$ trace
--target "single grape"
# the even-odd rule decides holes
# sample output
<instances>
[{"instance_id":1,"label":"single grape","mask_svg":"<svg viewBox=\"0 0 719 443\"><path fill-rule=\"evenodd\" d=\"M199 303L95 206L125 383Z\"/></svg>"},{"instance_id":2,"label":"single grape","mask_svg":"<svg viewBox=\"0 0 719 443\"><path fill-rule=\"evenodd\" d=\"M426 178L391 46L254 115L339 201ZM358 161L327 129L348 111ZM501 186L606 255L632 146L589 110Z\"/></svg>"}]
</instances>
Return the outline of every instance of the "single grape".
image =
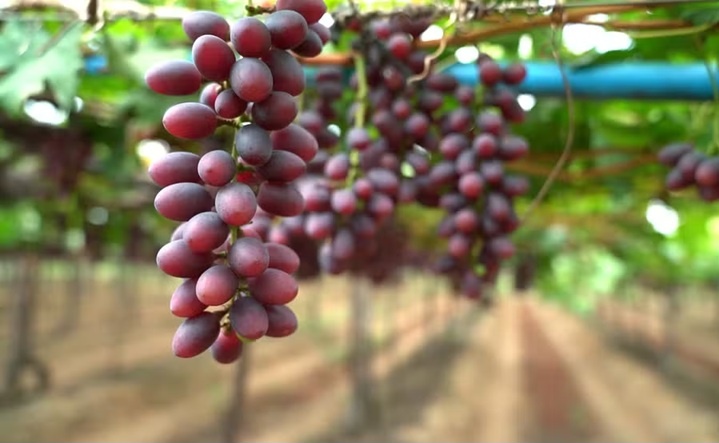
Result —
<instances>
[{"instance_id":1,"label":"single grape","mask_svg":"<svg viewBox=\"0 0 719 443\"><path fill-rule=\"evenodd\" d=\"M479 62L480 75L480 79L481 83L485 86L490 87L494 86L502 80L503 73L501 67L495 61L491 60L486 60L480 63Z\"/></svg>"},{"instance_id":2,"label":"single grape","mask_svg":"<svg viewBox=\"0 0 719 443\"><path fill-rule=\"evenodd\" d=\"M279 49L286 50L292 49L300 45L306 38L308 31L308 26L307 22L301 14L292 10L278 10L268 16L265 22L271 36L272 46Z\"/></svg>"},{"instance_id":3,"label":"single grape","mask_svg":"<svg viewBox=\"0 0 719 443\"><path fill-rule=\"evenodd\" d=\"M208 83L201 91L199 99L199 103L207 106L215 110L215 104L218 96L222 90L222 86L217 83Z\"/></svg>"},{"instance_id":4,"label":"single grape","mask_svg":"<svg viewBox=\"0 0 719 443\"><path fill-rule=\"evenodd\" d=\"M526 155L529 151L529 146L526 140L522 137L514 135L505 135L501 140L499 147L499 157L506 161L512 161L520 158Z\"/></svg>"},{"instance_id":5,"label":"single grape","mask_svg":"<svg viewBox=\"0 0 719 443\"><path fill-rule=\"evenodd\" d=\"M393 171L383 168L373 168L367 172L366 177L372 184L374 189L390 196L396 196L399 190L399 184L400 184L398 176Z\"/></svg>"},{"instance_id":6,"label":"single grape","mask_svg":"<svg viewBox=\"0 0 719 443\"><path fill-rule=\"evenodd\" d=\"M670 167L674 167L679 161L682 156L687 153L693 150L694 146L689 143L674 143L666 146L659 152L658 157L659 161L663 164Z\"/></svg>"},{"instance_id":7,"label":"single grape","mask_svg":"<svg viewBox=\"0 0 719 443\"><path fill-rule=\"evenodd\" d=\"M177 357L186 358L194 357L206 351L214 342L219 332L220 326L217 314L208 312L204 312L194 317L187 318L178 328L173 338L172 345L173 352Z\"/></svg>"},{"instance_id":8,"label":"single grape","mask_svg":"<svg viewBox=\"0 0 719 443\"><path fill-rule=\"evenodd\" d=\"M380 193L376 193L367 201L367 211L373 216L377 219L382 220L391 215L394 211L395 204L390 197L384 194Z\"/></svg>"},{"instance_id":9,"label":"single grape","mask_svg":"<svg viewBox=\"0 0 719 443\"><path fill-rule=\"evenodd\" d=\"M350 215L354 213L357 208L357 199L354 193L351 189L340 189L333 192L331 199L331 208L337 213L343 215Z\"/></svg>"},{"instance_id":10,"label":"single grape","mask_svg":"<svg viewBox=\"0 0 719 443\"><path fill-rule=\"evenodd\" d=\"M364 177L359 177L354 183L352 189L357 198L364 200L368 200L374 192L374 187L371 181Z\"/></svg>"},{"instance_id":11,"label":"single grape","mask_svg":"<svg viewBox=\"0 0 719 443\"><path fill-rule=\"evenodd\" d=\"M308 24L313 24L318 22L327 11L327 6L323 0L278 0L276 3L276 8L278 11L285 10L290 10L295 11L302 15Z\"/></svg>"},{"instance_id":12,"label":"single grape","mask_svg":"<svg viewBox=\"0 0 719 443\"><path fill-rule=\"evenodd\" d=\"M444 73L434 73L429 75L426 79L426 83L427 87L433 90L444 93L453 93L459 87L459 83L457 79L451 75Z\"/></svg>"},{"instance_id":13,"label":"single grape","mask_svg":"<svg viewBox=\"0 0 719 443\"><path fill-rule=\"evenodd\" d=\"M308 31L305 40L299 45L293 48L293 52L299 56L304 57L315 57L322 53L323 48L323 44L321 39L319 35L312 29L308 29Z\"/></svg>"},{"instance_id":14,"label":"single grape","mask_svg":"<svg viewBox=\"0 0 719 443\"><path fill-rule=\"evenodd\" d=\"M255 124L250 124L241 127L237 132L235 138L236 149L242 161L251 166L260 166L268 162L271 157L273 150L273 144L269 134L266 130Z\"/></svg>"},{"instance_id":15,"label":"single grape","mask_svg":"<svg viewBox=\"0 0 719 443\"><path fill-rule=\"evenodd\" d=\"M471 250L472 242L470 238L463 234L456 233L451 236L449 240L447 250L450 255L456 259L460 259L465 257L469 254Z\"/></svg>"},{"instance_id":16,"label":"single grape","mask_svg":"<svg viewBox=\"0 0 719 443\"><path fill-rule=\"evenodd\" d=\"M171 152L163 156L152 162L148 170L148 174L153 181L159 186L164 187L174 184L184 182L200 182L200 178L197 171L197 166L201 157L193 153L192 152Z\"/></svg>"},{"instance_id":17,"label":"single grape","mask_svg":"<svg viewBox=\"0 0 719 443\"><path fill-rule=\"evenodd\" d=\"M330 29L324 25L320 23L314 23L309 26L309 30L310 29L317 33L321 40L323 45L328 43L332 37Z\"/></svg>"},{"instance_id":18,"label":"single grape","mask_svg":"<svg viewBox=\"0 0 719 443\"><path fill-rule=\"evenodd\" d=\"M329 238L334 231L335 225L335 219L333 214L328 212L315 212L307 215L305 222L305 232L308 237L315 240L323 240Z\"/></svg>"},{"instance_id":19,"label":"single grape","mask_svg":"<svg viewBox=\"0 0 719 443\"><path fill-rule=\"evenodd\" d=\"M217 126L217 121L215 111L211 108L203 104L192 102L187 102L174 105L167 109L163 117L162 123L166 130L172 135L179 138L190 139L201 139L209 136L213 134Z\"/></svg>"},{"instance_id":20,"label":"single grape","mask_svg":"<svg viewBox=\"0 0 719 443\"><path fill-rule=\"evenodd\" d=\"M703 187L711 187L719 184L719 157L711 157L700 162L696 169L695 175L694 177L697 184Z\"/></svg>"},{"instance_id":21,"label":"single grape","mask_svg":"<svg viewBox=\"0 0 719 443\"><path fill-rule=\"evenodd\" d=\"M270 259L268 250L260 240L250 237L242 237L235 242L230 249L227 259L228 264L234 273L240 277L254 277L259 275L267 269Z\"/></svg>"},{"instance_id":22,"label":"single grape","mask_svg":"<svg viewBox=\"0 0 719 443\"><path fill-rule=\"evenodd\" d=\"M184 232L186 228L187 224L187 222L183 222L178 225L175 229L171 235L170 240L171 241L179 240L183 238Z\"/></svg>"},{"instance_id":23,"label":"single grape","mask_svg":"<svg viewBox=\"0 0 719 443\"><path fill-rule=\"evenodd\" d=\"M238 288L240 282L238 278L230 268L223 264L219 264L211 267L204 272L198 279L196 286L196 290L197 298L203 303L209 306L219 306L229 301L235 294Z\"/></svg>"},{"instance_id":24,"label":"single grape","mask_svg":"<svg viewBox=\"0 0 719 443\"><path fill-rule=\"evenodd\" d=\"M468 199L476 199L481 195L484 189L484 180L479 172L469 172L460 176L458 187L460 192Z\"/></svg>"},{"instance_id":25,"label":"single grape","mask_svg":"<svg viewBox=\"0 0 719 443\"><path fill-rule=\"evenodd\" d=\"M340 228L335 235L331 244L331 254L332 258L342 261L350 260L355 255L356 245L355 238L351 230L347 228Z\"/></svg>"},{"instance_id":26,"label":"single grape","mask_svg":"<svg viewBox=\"0 0 719 443\"><path fill-rule=\"evenodd\" d=\"M228 119L234 119L241 116L246 110L248 106L248 103L237 96L232 89L227 89L218 94L214 102L214 108L218 116Z\"/></svg>"},{"instance_id":27,"label":"single grape","mask_svg":"<svg viewBox=\"0 0 719 443\"><path fill-rule=\"evenodd\" d=\"M480 226L480 221L479 217L475 211L471 208L464 208L454 213L454 221L457 231L470 235L474 233Z\"/></svg>"},{"instance_id":28,"label":"single grape","mask_svg":"<svg viewBox=\"0 0 719 443\"><path fill-rule=\"evenodd\" d=\"M194 216L202 212L209 211L213 205L213 199L204 187L196 183L188 183L184 182L170 185L160 190L155 198L154 204L157 211L165 218L176 221L187 221Z\"/></svg>"},{"instance_id":29,"label":"single grape","mask_svg":"<svg viewBox=\"0 0 719 443\"><path fill-rule=\"evenodd\" d=\"M224 331L224 330L219 333L217 338L210 348L214 360L222 364L229 364L238 360L242 354L243 344L234 331Z\"/></svg>"},{"instance_id":30,"label":"single grape","mask_svg":"<svg viewBox=\"0 0 719 443\"><path fill-rule=\"evenodd\" d=\"M257 168L257 172L266 180L280 182L290 182L295 180L304 174L306 170L306 163L298 156L288 151L273 150L272 155L269 161L263 165Z\"/></svg>"},{"instance_id":31,"label":"single grape","mask_svg":"<svg viewBox=\"0 0 719 443\"><path fill-rule=\"evenodd\" d=\"M496 138L492 135L488 133L481 133L473 139L472 144L472 148L476 155L481 159L489 159L493 158L498 151L498 146Z\"/></svg>"},{"instance_id":32,"label":"single grape","mask_svg":"<svg viewBox=\"0 0 719 443\"><path fill-rule=\"evenodd\" d=\"M213 35L225 41L229 41L230 27L229 23L220 15L210 11L194 11L184 17L182 21L182 27L186 35L193 41L204 35Z\"/></svg>"},{"instance_id":33,"label":"single grape","mask_svg":"<svg viewBox=\"0 0 719 443\"><path fill-rule=\"evenodd\" d=\"M407 119L404 125L405 132L416 140L421 140L428 133L430 126L430 121L423 113L415 112Z\"/></svg>"},{"instance_id":34,"label":"single grape","mask_svg":"<svg viewBox=\"0 0 719 443\"><path fill-rule=\"evenodd\" d=\"M251 115L255 124L267 130L278 130L286 127L294 121L298 113L298 109L296 101L293 96L285 92L279 91L274 91L265 100L254 103L251 109Z\"/></svg>"},{"instance_id":35,"label":"single grape","mask_svg":"<svg viewBox=\"0 0 719 443\"><path fill-rule=\"evenodd\" d=\"M241 226L250 222L254 216L257 210L257 200L253 191L249 186L243 183L235 182L223 187L219 190L215 199L215 209L220 218L226 223L231 226Z\"/></svg>"},{"instance_id":36,"label":"single grape","mask_svg":"<svg viewBox=\"0 0 719 443\"><path fill-rule=\"evenodd\" d=\"M193 317L202 313L208 307L198 299L196 293L196 287L197 279L185 279L175 290L172 295L170 302L170 310L175 316L185 318Z\"/></svg>"},{"instance_id":37,"label":"single grape","mask_svg":"<svg viewBox=\"0 0 719 443\"><path fill-rule=\"evenodd\" d=\"M256 58L251 58L247 57L236 61L233 66L230 73L230 86L237 96L248 102L260 102L268 98L272 92L273 88L273 79L272 74L268 66L262 61Z\"/></svg>"},{"instance_id":38,"label":"single grape","mask_svg":"<svg viewBox=\"0 0 719 443\"><path fill-rule=\"evenodd\" d=\"M198 164L198 174L206 184L217 187L221 187L229 183L234 177L236 173L236 162L228 152L223 150L214 150L206 153L202 156Z\"/></svg>"},{"instance_id":39,"label":"single grape","mask_svg":"<svg viewBox=\"0 0 719 443\"><path fill-rule=\"evenodd\" d=\"M266 305L282 305L291 302L296 296L298 292L298 286L297 282L293 276L283 271L277 269L267 268L260 276L248 280L248 288L253 297L259 302Z\"/></svg>"},{"instance_id":40,"label":"single grape","mask_svg":"<svg viewBox=\"0 0 719 443\"><path fill-rule=\"evenodd\" d=\"M300 264L300 258L294 250L287 246L275 243L265 243L269 257L269 261L268 268L278 269L292 275L299 270Z\"/></svg>"},{"instance_id":41,"label":"single grape","mask_svg":"<svg viewBox=\"0 0 719 443\"><path fill-rule=\"evenodd\" d=\"M210 81L221 82L226 81L229 77L232 67L236 60L235 54L223 39L217 37L212 35L204 35L195 40L192 46L192 58L195 65L200 74Z\"/></svg>"},{"instance_id":42,"label":"single grape","mask_svg":"<svg viewBox=\"0 0 719 443\"><path fill-rule=\"evenodd\" d=\"M303 92L306 84L304 71L301 64L292 55L285 51L273 48L262 60L269 68L273 78L273 90L278 91L285 92L293 96L297 96Z\"/></svg>"},{"instance_id":43,"label":"single grape","mask_svg":"<svg viewBox=\"0 0 719 443\"><path fill-rule=\"evenodd\" d=\"M230 231L229 228L216 212L209 211L200 213L192 217L187 223L181 237L192 251L198 253L209 253L223 245L227 239Z\"/></svg>"},{"instance_id":44,"label":"single grape","mask_svg":"<svg viewBox=\"0 0 719 443\"><path fill-rule=\"evenodd\" d=\"M504 175L504 168L502 162L497 160L488 160L481 163L480 166L479 171L486 183L494 185L500 185Z\"/></svg>"},{"instance_id":45,"label":"single grape","mask_svg":"<svg viewBox=\"0 0 719 443\"><path fill-rule=\"evenodd\" d=\"M450 133L441 139L439 146L439 150L443 157L448 160L456 160L460 154L469 147L469 141L467 137L460 133Z\"/></svg>"},{"instance_id":46,"label":"single grape","mask_svg":"<svg viewBox=\"0 0 719 443\"><path fill-rule=\"evenodd\" d=\"M265 308L252 296L247 296L236 299L230 309L229 316L231 327L238 335L246 339L253 340L259 339L265 335L268 329L268 317Z\"/></svg>"},{"instance_id":47,"label":"single grape","mask_svg":"<svg viewBox=\"0 0 719 443\"><path fill-rule=\"evenodd\" d=\"M243 17L232 24L230 31L230 40L237 53L244 57L255 57L257 58L265 56L270 50L271 44L271 36L266 24L254 17Z\"/></svg>"},{"instance_id":48,"label":"single grape","mask_svg":"<svg viewBox=\"0 0 719 443\"><path fill-rule=\"evenodd\" d=\"M184 241L183 240L173 241L163 246L158 252L156 258L157 265L161 271L170 276L181 278L197 278L207 269L211 266L214 259L214 254L199 254L192 252Z\"/></svg>"},{"instance_id":49,"label":"single grape","mask_svg":"<svg viewBox=\"0 0 719 443\"><path fill-rule=\"evenodd\" d=\"M503 73L503 78L504 82L510 85L517 85L521 83L525 80L527 73L526 67L523 64L517 63L508 66Z\"/></svg>"},{"instance_id":50,"label":"single grape","mask_svg":"<svg viewBox=\"0 0 719 443\"><path fill-rule=\"evenodd\" d=\"M349 157L346 153L338 153L329 158L329 159L325 164L324 171L324 175L331 180L344 180L348 177L351 164Z\"/></svg>"},{"instance_id":51,"label":"single grape","mask_svg":"<svg viewBox=\"0 0 719 443\"><path fill-rule=\"evenodd\" d=\"M158 63L151 67L145 74L145 82L150 89L159 94L174 96L179 96L193 94L200 90L202 78L200 73L192 62L181 60L172 60Z\"/></svg>"},{"instance_id":52,"label":"single grape","mask_svg":"<svg viewBox=\"0 0 719 443\"><path fill-rule=\"evenodd\" d=\"M283 305L267 305L265 307L268 317L268 328L265 336L278 338L281 337L286 337L294 333L298 327L298 321L296 316L292 310L288 307Z\"/></svg>"},{"instance_id":53,"label":"single grape","mask_svg":"<svg viewBox=\"0 0 719 443\"><path fill-rule=\"evenodd\" d=\"M411 42L409 36L403 33L393 33L389 38L386 44L389 51L392 55L398 59L403 60L408 58L410 54L412 49Z\"/></svg>"},{"instance_id":54,"label":"single grape","mask_svg":"<svg viewBox=\"0 0 719 443\"><path fill-rule=\"evenodd\" d=\"M297 155L305 162L310 162L316 155L319 149L317 141L311 133L298 124L293 123L285 128L271 132L270 136L272 143L272 148L278 150L287 151Z\"/></svg>"},{"instance_id":55,"label":"single grape","mask_svg":"<svg viewBox=\"0 0 719 443\"><path fill-rule=\"evenodd\" d=\"M260 186L257 196L257 202L259 207L271 214L283 217L289 217L299 215L304 210L304 200L300 192L294 185L290 184L268 182L264 182Z\"/></svg>"}]
</instances>

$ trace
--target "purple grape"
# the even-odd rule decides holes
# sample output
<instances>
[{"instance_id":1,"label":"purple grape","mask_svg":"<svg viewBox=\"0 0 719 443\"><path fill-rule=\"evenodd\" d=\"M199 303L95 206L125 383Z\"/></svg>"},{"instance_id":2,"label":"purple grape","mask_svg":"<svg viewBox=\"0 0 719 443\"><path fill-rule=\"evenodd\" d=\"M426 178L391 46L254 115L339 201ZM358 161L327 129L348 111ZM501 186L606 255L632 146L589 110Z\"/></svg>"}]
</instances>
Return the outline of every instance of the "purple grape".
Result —
<instances>
[{"instance_id":1,"label":"purple grape","mask_svg":"<svg viewBox=\"0 0 719 443\"><path fill-rule=\"evenodd\" d=\"M280 49L285 50L293 49L303 43L307 36L308 30L308 23L300 13L292 10L278 10L267 17L265 23L270 33L273 47Z\"/></svg>"},{"instance_id":2,"label":"purple grape","mask_svg":"<svg viewBox=\"0 0 719 443\"><path fill-rule=\"evenodd\" d=\"M305 223L305 231L308 237L315 240L323 240L328 238L333 234L335 220L332 213L324 212L320 212L318 213L312 213L308 214Z\"/></svg>"},{"instance_id":3,"label":"purple grape","mask_svg":"<svg viewBox=\"0 0 719 443\"><path fill-rule=\"evenodd\" d=\"M290 182L295 180L302 176L306 170L306 164L301 158L289 151L274 150L269 161L263 165L257 168L257 172L266 180L280 182Z\"/></svg>"},{"instance_id":4,"label":"purple grape","mask_svg":"<svg viewBox=\"0 0 719 443\"><path fill-rule=\"evenodd\" d=\"M184 17L182 21L182 27L188 37L193 41L204 35L213 35L225 41L229 41L230 27L229 23L220 15L210 11L194 11Z\"/></svg>"},{"instance_id":5,"label":"purple grape","mask_svg":"<svg viewBox=\"0 0 719 443\"><path fill-rule=\"evenodd\" d=\"M327 11L327 7L323 0L278 0L276 3L276 8L278 11L285 10L289 10L296 11L304 17L308 25L318 22Z\"/></svg>"},{"instance_id":6,"label":"purple grape","mask_svg":"<svg viewBox=\"0 0 719 443\"><path fill-rule=\"evenodd\" d=\"M184 182L199 182L201 181L197 171L197 166L201 157L196 154L188 152L171 152L161 157L153 162L148 169L148 173L151 179L159 186L164 187L173 184Z\"/></svg>"},{"instance_id":7,"label":"purple grape","mask_svg":"<svg viewBox=\"0 0 719 443\"><path fill-rule=\"evenodd\" d=\"M318 151L318 146L317 141L311 133L301 126L293 123L286 127L276 131L272 131L270 135L273 149L291 152L299 157L306 162L310 162L316 155Z\"/></svg>"},{"instance_id":8,"label":"purple grape","mask_svg":"<svg viewBox=\"0 0 719 443\"><path fill-rule=\"evenodd\" d=\"M215 209L220 218L226 223L231 226L241 226L250 222L254 216L257 210L257 200L253 191L248 185L239 182L235 182L223 187L219 190L215 199Z\"/></svg>"},{"instance_id":9,"label":"purple grape","mask_svg":"<svg viewBox=\"0 0 719 443\"><path fill-rule=\"evenodd\" d=\"M318 34L312 29L308 29L308 31L304 41L299 45L293 48L293 52L299 56L304 57L309 57L309 58L318 56L322 52L323 46L322 40Z\"/></svg>"},{"instance_id":10,"label":"purple grape","mask_svg":"<svg viewBox=\"0 0 719 443\"><path fill-rule=\"evenodd\" d=\"M196 290L197 298L203 303L209 306L220 306L232 299L236 292L240 282L238 278L231 269L224 265L214 265L205 271L198 279L196 286Z\"/></svg>"},{"instance_id":11,"label":"purple grape","mask_svg":"<svg viewBox=\"0 0 719 443\"><path fill-rule=\"evenodd\" d=\"M197 316L186 319L178 328L173 338L172 345L173 352L177 357L186 358L194 357L206 351L214 342L219 332L220 326L217 314L208 312L203 312Z\"/></svg>"},{"instance_id":12,"label":"purple grape","mask_svg":"<svg viewBox=\"0 0 719 443\"><path fill-rule=\"evenodd\" d=\"M269 337L286 337L294 333L298 327L298 321L296 316L292 310L288 307L283 305L267 305L265 307L268 318L268 328L266 334Z\"/></svg>"},{"instance_id":13,"label":"purple grape","mask_svg":"<svg viewBox=\"0 0 719 443\"><path fill-rule=\"evenodd\" d=\"M214 255L209 253L201 254L192 252L184 241L178 240L169 243L163 246L158 252L156 258L157 265L161 271L170 276L181 278L197 278L207 269L211 266L214 260Z\"/></svg>"},{"instance_id":14,"label":"purple grape","mask_svg":"<svg viewBox=\"0 0 719 443\"><path fill-rule=\"evenodd\" d=\"M260 186L257 196L257 202L259 207L271 214L283 217L289 217L299 215L304 209L304 200L300 192L294 185L282 183L264 182Z\"/></svg>"},{"instance_id":15,"label":"purple grape","mask_svg":"<svg viewBox=\"0 0 719 443\"><path fill-rule=\"evenodd\" d=\"M269 54L262 59L271 71L273 79L273 90L278 91L285 92L293 96L299 95L304 91L306 83L305 78L305 74L301 64L288 52L276 49L272 49Z\"/></svg>"},{"instance_id":16,"label":"purple grape","mask_svg":"<svg viewBox=\"0 0 719 443\"><path fill-rule=\"evenodd\" d=\"M235 161L229 153L223 150L214 150L206 153L202 156L198 164L198 174L205 183L212 186L221 187L229 183L235 177L237 169Z\"/></svg>"},{"instance_id":17,"label":"purple grape","mask_svg":"<svg viewBox=\"0 0 719 443\"><path fill-rule=\"evenodd\" d=\"M265 24L261 21L253 17L243 17L233 23L230 29L230 40L237 53L244 57L263 57L270 51L271 43L271 39L270 32Z\"/></svg>"},{"instance_id":18,"label":"purple grape","mask_svg":"<svg viewBox=\"0 0 719 443\"><path fill-rule=\"evenodd\" d=\"M208 253L222 246L227 239L230 231L229 228L216 212L202 212L192 217L187 223L184 229L181 237L187 244L190 250L196 253Z\"/></svg>"},{"instance_id":19,"label":"purple grape","mask_svg":"<svg viewBox=\"0 0 719 443\"><path fill-rule=\"evenodd\" d=\"M190 183L184 182L170 185L160 190L155 198L154 205L158 213L168 219L176 221L187 221L197 214L208 211L213 207L213 200L209 193L203 186L196 183Z\"/></svg>"},{"instance_id":20,"label":"purple grape","mask_svg":"<svg viewBox=\"0 0 719 443\"><path fill-rule=\"evenodd\" d=\"M172 135L179 138L188 139L201 139L209 136L213 134L217 126L217 121L215 111L207 106L199 103L191 102L187 102L174 105L167 109L163 117L162 123L166 130Z\"/></svg>"},{"instance_id":21,"label":"purple grape","mask_svg":"<svg viewBox=\"0 0 719 443\"><path fill-rule=\"evenodd\" d=\"M268 162L272 154L273 146L270 135L267 131L255 124L250 124L241 127L239 131L237 131L235 139L236 148L239 155L242 160L249 165L254 166L260 166Z\"/></svg>"},{"instance_id":22,"label":"purple grape","mask_svg":"<svg viewBox=\"0 0 719 443\"><path fill-rule=\"evenodd\" d=\"M234 64L230 73L230 85L237 96L248 102L260 102L268 98L272 94L273 86L273 81L272 74L268 66L262 60L247 57L236 61Z\"/></svg>"},{"instance_id":23,"label":"purple grape","mask_svg":"<svg viewBox=\"0 0 719 443\"><path fill-rule=\"evenodd\" d=\"M227 44L225 40L212 35L204 35L195 40L192 47L192 59L197 69L202 76L211 81L220 82L226 81L229 77L230 72L236 59L233 51Z\"/></svg>"},{"instance_id":24,"label":"purple grape","mask_svg":"<svg viewBox=\"0 0 719 443\"><path fill-rule=\"evenodd\" d=\"M291 302L296 296L298 292L298 286L297 282L293 276L278 269L268 268L260 276L248 280L248 288L253 297L259 302L266 305L283 305Z\"/></svg>"},{"instance_id":25,"label":"purple grape","mask_svg":"<svg viewBox=\"0 0 719 443\"><path fill-rule=\"evenodd\" d=\"M228 265L237 276L242 277L254 277L259 275L267 269L270 259L268 250L260 240L250 237L242 237L235 242L231 247L227 259Z\"/></svg>"},{"instance_id":26,"label":"purple grape","mask_svg":"<svg viewBox=\"0 0 719 443\"><path fill-rule=\"evenodd\" d=\"M290 94L280 91L274 91L266 99L260 102L254 103L251 109L251 115L255 124L267 130L278 130L286 127L294 121L298 113L298 109L296 101Z\"/></svg>"},{"instance_id":27,"label":"purple grape","mask_svg":"<svg viewBox=\"0 0 719 443\"><path fill-rule=\"evenodd\" d=\"M175 290L172 295L170 302L170 310L176 317L188 318L196 316L202 313L208 307L196 297L196 287L197 279L185 279Z\"/></svg>"},{"instance_id":28,"label":"purple grape","mask_svg":"<svg viewBox=\"0 0 719 443\"><path fill-rule=\"evenodd\" d=\"M200 90L202 78L200 73L192 62L181 60L173 60L158 63L151 67L145 74L145 81L148 87L153 91L159 94L174 96L179 96L193 94Z\"/></svg>"},{"instance_id":29,"label":"purple grape","mask_svg":"<svg viewBox=\"0 0 719 443\"><path fill-rule=\"evenodd\" d=\"M242 354L243 344L234 331L220 331L217 338L210 349L214 360L222 364L229 364L238 360Z\"/></svg>"},{"instance_id":30,"label":"purple grape","mask_svg":"<svg viewBox=\"0 0 719 443\"><path fill-rule=\"evenodd\" d=\"M237 96L230 88L219 93L216 98L213 106L218 116L228 119L234 119L241 116L246 110L248 106L248 103Z\"/></svg>"},{"instance_id":31,"label":"purple grape","mask_svg":"<svg viewBox=\"0 0 719 443\"><path fill-rule=\"evenodd\" d=\"M238 335L246 339L253 340L259 339L265 335L268 329L268 317L264 307L254 297L247 296L236 299L230 309L229 316L231 327Z\"/></svg>"}]
</instances>

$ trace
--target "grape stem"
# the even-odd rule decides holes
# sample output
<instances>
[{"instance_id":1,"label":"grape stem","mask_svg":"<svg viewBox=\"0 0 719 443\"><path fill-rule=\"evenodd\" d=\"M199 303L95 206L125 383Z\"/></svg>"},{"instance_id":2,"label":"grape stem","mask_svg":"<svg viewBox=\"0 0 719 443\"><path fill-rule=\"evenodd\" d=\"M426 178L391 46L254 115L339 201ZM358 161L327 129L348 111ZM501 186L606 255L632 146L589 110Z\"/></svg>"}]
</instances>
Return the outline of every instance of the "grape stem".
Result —
<instances>
[{"instance_id":1,"label":"grape stem","mask_svg":"<svg viewBox=\"0 0 719 443\"><path fill-rule=\"evenodd\" d=\"M530 203L527 209L521 218L521 222L524 223L533 210L534 211L544 198L554 182L558 177L571 156L571 152L574 141L575 127L575 116L574 101L570 83L560 52L560 46L562 39L563 29L563 25L554 24L551 41L552 53L560 72L565 92L568 117L568 130L563 150L557 162L544 183L535 197Z\"/></svg>"},{"instance_id":2,"label":"grape stem","mask_svg":"<svg viewBox=\"0 0 719 443\"><path fill-rule=\"evenodd\" d=\"M363 54L357 52L353 54L355 69L357 80L357 92L355 98L356 107L354 119L354 128L363 128L365 124L367 106L368 86L366 67L366 61ZM345 183L346 186L353 184L359 174L359 152L351 149L349 153L350 165L350 172Z\"/></svg>"}]
</instances>

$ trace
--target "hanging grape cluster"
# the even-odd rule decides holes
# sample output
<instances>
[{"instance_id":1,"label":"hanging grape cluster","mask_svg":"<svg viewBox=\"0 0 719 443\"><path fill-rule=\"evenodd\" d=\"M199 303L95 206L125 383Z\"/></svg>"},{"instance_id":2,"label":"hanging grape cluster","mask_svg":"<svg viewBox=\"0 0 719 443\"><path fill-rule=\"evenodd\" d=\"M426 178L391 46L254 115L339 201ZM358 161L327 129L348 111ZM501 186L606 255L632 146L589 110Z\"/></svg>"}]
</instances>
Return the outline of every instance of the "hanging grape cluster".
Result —
<instances>
[{"instance_id":1,"label":"hanging grape cluster","mask_svg":"<svg viewBox=\"0 0 719 443\"><path fill-rule=\"evenodd\" d=\"M305 173L307 161L313 158L318 148L316 139L300 126L293 124L298 112L297 96L305 89L305 73L294 55L309 57L318 55L329 36L329 30L317 22L327 10L323 0L278 0L275 9L261 20L255 17L243 17L230 26L220 15L205 11L194 12L183 20L183 29L192 42L192 62L180 60L160 63L146 73L146 82L154 92L169 95L196 94L207 80L197 102L185 102L170 107L164 115L163 125L171 135L185 139L201 139L212 135L221 124L236 128L232 151L214 150L201 156L185 152L172 152L150 165L149 176L161 189L155 198L155 207L162 216L181 223L170 240L157 254L157 265L165 274L184 279L171 297L171 312L185 319L174 336L172 347L178 357L193 357L211 348L214 358L220 363L229 363L240 357L244 341L254 341L264 336L281 337L292 334L297 329L297 319L287 304L298 295L298 283L293 275L300 266L298 255L287 246L265 241L261 231L262 220L300 215L304 208L303 198L294 182Z\"/></svg>"},{"instance_id":2,"label":"hanging grape cluster","mask_svg":"<svg viewBox=\"0 0 719 443\"><path fill-rule=\"evenodd\" d=\"M666 188L671 191L676 191L696 186L699 197L705 201L710 202L719 200L719 156L708 156L702 152L697 150L693 144L685 142L679 142L666 145L658 154L659 162L666 166L672 168L666 177L665 184Z\"/></svg>"}]
</instances>

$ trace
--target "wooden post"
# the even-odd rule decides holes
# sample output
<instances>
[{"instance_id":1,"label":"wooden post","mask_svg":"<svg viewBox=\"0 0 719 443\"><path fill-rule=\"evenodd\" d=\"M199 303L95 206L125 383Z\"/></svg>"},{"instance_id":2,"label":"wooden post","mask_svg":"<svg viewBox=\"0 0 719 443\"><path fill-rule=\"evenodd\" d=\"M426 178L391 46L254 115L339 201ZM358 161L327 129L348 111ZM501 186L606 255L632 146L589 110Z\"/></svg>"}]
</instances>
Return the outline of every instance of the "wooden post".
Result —
<instances>
[{"instance_id":1,"label":"wooden post","mask_svg":"<svg viewBox=\"0 0 719 443\"><path fill-rule=\"evenodd\" d=\"M247 393L247 381L249 376L251 347L245 344L239 361L235 365L235 370L232 387L230 391L230 396L227 408L222 418L220 425L223 443L236 443L240 437L240 430L245 414L245 401Z\"/></svg>"},{"instance_id":2,"label":"wooden post","mask_svg":"<svg viewBox=\"0 0 719 443\"><path fill-rule=\"evenodd\" d=\"M42 392L48 389L50 384L50 375L46 365L37 358L34 352L34 340L35 304L40 276L40 261L37 253L27 252L22 259L20 270L17 280L17 288L11 291L14 297L9 324L10 325L9 356L5 373L4 388L4 399L12 402L25 394L21 382L23 371L30 371L36 380L36 392Z\"/></svg>"},{"instance_id":3,"label":"wooden post","mask_svg":"<svg viewBox=\"0 0 719 443\"><path fill-rule=\"evenodd\" d=\"M368 290L366 282L362 279L355 279L350 290L350 355L348 361L348 369L351 379L352 391L348 413L348 429L350 433L357 434L364 430L374 428L379 422L380 415L376 396L372 370L371 314L371 295Z\"/></svg>"}]
</instances>

